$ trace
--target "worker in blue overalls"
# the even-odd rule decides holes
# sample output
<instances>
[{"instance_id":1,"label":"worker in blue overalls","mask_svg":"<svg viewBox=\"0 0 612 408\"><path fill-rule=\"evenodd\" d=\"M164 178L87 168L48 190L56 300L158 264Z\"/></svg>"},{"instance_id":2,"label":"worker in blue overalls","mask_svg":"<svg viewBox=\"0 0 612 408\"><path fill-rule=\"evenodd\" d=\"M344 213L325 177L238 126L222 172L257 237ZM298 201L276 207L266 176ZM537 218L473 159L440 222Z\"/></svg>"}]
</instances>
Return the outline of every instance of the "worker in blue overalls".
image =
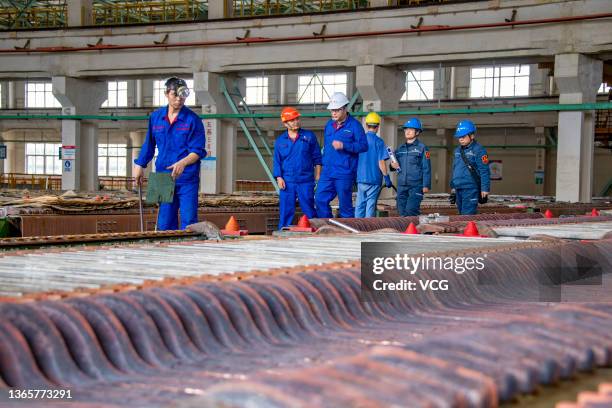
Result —
<instances>
[{"instance_id":1,"label":"worker in blue overalls","mask_svg":"<svg viewBox=\"0 0 612 408\"><path fill-rule=\"evenodd\" d=\"M190 92L185 81L179 78L171 77L165 83L165 95L169 104L153 112L150 116L148 130L138 158L134 160L133 176L138 184L142 183L145 169L154 156L156 147L159 151L155 164L156 172L163 172L170 173L175 182L173 203L160 203L157 225L159 230L178 230L178 212L180 211L180 228L182 229L191 224L197 223L198 195L200 180L200 160L206 156L205 143L205 131L201 120L196 113L185 106L185 101Z\"/></svg>"},{"instance_id":2,"label":"worker in blue overalls","mask_svg":"<svg viewBox=\"0 0 612 408\"><path fill-rule=\"evenodd\" d=\"M382 187L380 183L384 180L385 187L392 188L392 183L385 162L389 157L385 144L382 138L378 136L378 130L380 126L381 118L376 112L370 112L365 119L367 130L366 136L368 145L368 150L359 154L357 174L357 197L355 207L355 217L359 218L366 217L374 217L376 214L376 207L378 198Z\"/></svg>"},{"instance_id":3,"label":"worker in blue overalls","mask_svg":"<svg viewBox=\"0 0 612 408\"><path fill-rule=\"evenodd\" d=\"M475 136L476 128L473 122L469 120L463 120L457 123L455 135L460 145L454 150L454 158L452 170L451 189L451 204L456 202L459 214L476 214L478 204L487 202L488 197L490 190L490 176L489 161L487 153L483 146L482 146L474 140Z\"/></svg>"},{"instance_id":4,"label":"worker in blue overalls","mask_svg":"<svg viewBox=\"0 0 612 408\"><path fill-rule=\"evenodd\" d=\"M291 225L295 214L296 198L298 199L302 212L309 218L317 218L314 203L314 189L315 181L319 179L322 161L319 143L315 135L312 131L301 129L300 114L296 108L286 107L281 111L281 120L287 130L276 139L274 146L273 174L279 186L279 229Z\"/></svg>"},{"instance_id":5,"label":"worker in blue overalls","mask_svg":"<svg viewBox=\"0 0 612 408\"><path fill-rule=\"evenodd\" d=\"M406 142L399 147L395 152L397 162L391 162L391 167L398 172L397 198L396 198L398 211L401 216L415 216L420 214L420 207L424 194L430 190L431 186L431 170L430 153L428 147L417 138L423 130L420 120L416 118L412 118L403 124L404 134Z\"/></svg>"},{"instance_id":6,"label":"worker in blue overalls","mask_svg":"<svg viewBox=\"0 0 612 408\"><path fill-rule=\"evenodd\" d=\"M366 136L362 124L348 113L349 100L343 93L337 92L332 95L327 108L331 113L331 118L325 126L324 135L323 167L315 195L315 199L318 218L332 218L332 213L330 203L337 195L339 202L339 217L344 218L354 218L354 209L352 201L352 192L356 177L359 153L366 151L368 147Z\"/></svg>"}]
</instances>

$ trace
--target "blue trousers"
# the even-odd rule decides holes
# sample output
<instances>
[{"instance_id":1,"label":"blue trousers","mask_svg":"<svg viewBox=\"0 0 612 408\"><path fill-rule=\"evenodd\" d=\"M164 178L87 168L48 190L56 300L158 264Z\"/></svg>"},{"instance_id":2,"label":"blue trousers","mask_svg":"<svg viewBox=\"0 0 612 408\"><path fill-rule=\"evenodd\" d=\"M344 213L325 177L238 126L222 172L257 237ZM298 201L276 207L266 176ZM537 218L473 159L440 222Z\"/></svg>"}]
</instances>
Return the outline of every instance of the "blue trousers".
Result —
<instances>
[{"instance_id":1,"label":"blue trousers","mask_svg":"<svg viewBox=\"0 0 612 408\"><path fill-rule=\"evenodd\" d=\"M380 190L381 190L381 185L362 183L358 183L358 188L355 209L355 217L359 218L368 217L374 217L376 214L376 206Z\"/></svg>"},{"instance_id":2,"label":"blue trousers","mask_svg":"<svg viewBox=\"0 0 612 408\"><path fill-rule=\"evenodd\" d=\"M464 215L472 215L477 214L478 198L479 193L478 189L473 188L469 188L465 189L458 188L456 191L456 202L459 214Z\"/></svg>"},{"instance_id":3,"label":"blue trousers","mask_svg":"<svg viewBox=\"0 0 612 408\"><path fill-rule=\"evenodd\" d=\"M197 215L198 205L198 201L199 179L197 182L178 184L175 185L173 203L164 203L160 204L158 219L158 230L174 230L178 229L178 212L180 212L181 229L185 229L188 225L193 224L198 222Z\"/></svg>"},{"instance_id":4,"label":"blue trousers","mask_svg":"<svg viewBox=\"0 0 612 408\"><path fill-rule=\"evenodd\" d=\"M397 198L396 196L397 208L400 216L415 216L420 215L420 207L423 196L423 189L422 185L403 185L399 184L397 188Z\"/></svg>"},{"instance_id":5,"label":"blue trousers","mask_svg":"<svg viewBox=\"0 0 612 408\"><path fill-rule=\"evenodd\" d=\"M352 191L354 179L343 179L321 178L318 183L315 199L317 214L319 218L333 218L330 203L337 195L339 200L339 218L354 218L354 208L352 204Z\"/></svg>"},{"instance_id":6,"label":"blue trousers","mask_svg":"<svg viewBox=\"0 0 612 408\"><path fill-rule=\"evenodd\" d=\"M314 204L314 182L294 183L286 182L286 188L279 191L279 209L280 213L279 220L279 230L292 224L295 213L296 203L296 198L298 199L302 212L309 218L316 218L317 216Z\"/></svg>"}]
</instances>

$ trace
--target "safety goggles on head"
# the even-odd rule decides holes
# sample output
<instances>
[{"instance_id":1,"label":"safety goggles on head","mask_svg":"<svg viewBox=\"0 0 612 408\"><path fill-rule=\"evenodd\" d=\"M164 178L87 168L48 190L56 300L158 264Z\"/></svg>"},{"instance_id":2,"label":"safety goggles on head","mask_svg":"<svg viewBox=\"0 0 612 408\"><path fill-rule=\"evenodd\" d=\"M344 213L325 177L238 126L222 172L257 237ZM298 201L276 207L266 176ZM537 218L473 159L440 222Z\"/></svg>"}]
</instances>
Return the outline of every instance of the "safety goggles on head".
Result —
<instances>
[{"instance_id":1,"label":"safety goggles on head","mask_svg":"<svg viewBox=\"0 0 612 408\"><path fill-rule=\"evenodd\" d=\"M182 98L186 98L190 95L190 91L187 84L184 80L179 78L174 77L167 80L165 84L166 90L168 92L174 91L176 96Z\"/></svg>"}]
</instances>

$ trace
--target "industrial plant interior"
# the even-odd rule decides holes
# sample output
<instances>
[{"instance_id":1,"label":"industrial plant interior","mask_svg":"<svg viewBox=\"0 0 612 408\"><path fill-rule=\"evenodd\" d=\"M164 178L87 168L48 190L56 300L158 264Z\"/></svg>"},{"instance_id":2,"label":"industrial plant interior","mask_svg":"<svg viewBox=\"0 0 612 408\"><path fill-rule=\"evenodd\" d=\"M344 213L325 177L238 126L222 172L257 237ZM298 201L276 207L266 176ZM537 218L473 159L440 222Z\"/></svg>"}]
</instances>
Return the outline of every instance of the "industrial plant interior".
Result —
<instances>
[{"instance_id":1,"label":"industrial plant interior","mask_svg":"<svg viewBox=\"0 0 612 408\"><path fill-rule=\"evenodd\" d=\"M0 406L296 408L331 407L482 408L497 407L612 408L612 0L0 0ZM371 156L375 182L360 179ZM364 200L373 216L359 216ZM472 166L465 153L476 155Z\"/></svg>"}]
</instances>

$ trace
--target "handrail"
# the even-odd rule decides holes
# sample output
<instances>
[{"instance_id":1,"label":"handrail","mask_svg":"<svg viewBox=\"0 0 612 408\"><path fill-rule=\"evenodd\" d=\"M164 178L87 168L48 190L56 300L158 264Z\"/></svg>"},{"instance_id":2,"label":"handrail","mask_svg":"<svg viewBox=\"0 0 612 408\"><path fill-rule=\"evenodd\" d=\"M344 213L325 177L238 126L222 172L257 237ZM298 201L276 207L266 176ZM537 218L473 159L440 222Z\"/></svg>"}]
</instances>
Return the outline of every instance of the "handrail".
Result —
<instances>
[{"instance_id":1,"label":"handrail","mask_svg":"<svg viewBox=\"0 0 612 408\"><path fill-rule=\"evenodd\" d=\"M539 104L519 106L494 107L472 108L442 109L419 109L377 112L382 116L436 115L451 115L456 114L467 115L487 113L501 113L573 111L607 110L612 108L612 102L598 102L594 103L568 104ZM0 115L0 120L44 119L73 120L108 120L112 121L127 120L148 120L150 116L131 116L127 115L123 116L109 115L55 115L43 114L39 115L27 114L15 114L11 115ZM198 116L203 119L238 119L253 118L257 119L270 118L278 118L278 113L255 113L251 114L237 113L231 113L229 114L199 114ZM305 112L301 113L301 117L329 117L329 112ZM352 112L351 114L355 116L365 116L370 112Z\"/></svg>"}]
</instances>

